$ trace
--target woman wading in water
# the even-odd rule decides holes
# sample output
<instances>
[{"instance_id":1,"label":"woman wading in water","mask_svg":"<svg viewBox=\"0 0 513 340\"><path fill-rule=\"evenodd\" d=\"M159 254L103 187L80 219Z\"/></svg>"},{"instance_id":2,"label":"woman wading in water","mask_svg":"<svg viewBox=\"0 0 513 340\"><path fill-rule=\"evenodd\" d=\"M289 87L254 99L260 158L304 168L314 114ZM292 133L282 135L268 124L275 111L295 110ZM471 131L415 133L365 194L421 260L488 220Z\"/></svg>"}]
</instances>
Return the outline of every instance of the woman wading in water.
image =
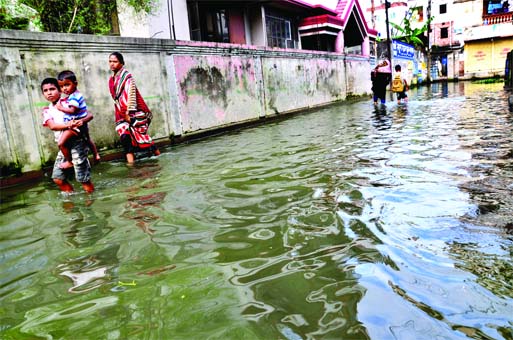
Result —
<instances>
[{"instance_id":1,"label":"woman wading in water","mask_svg":"<svg viewBox=\"0 0 513 340\"><path fill-rule=\"evenodd\" d=\"M119 136L128 163L132 165L135 161L135 151L142 150L146 150L150 151L155 155L161 154L148 133L148 128L152 118L152 114L138 90L133 77L124 67L124 59L121 53L117 52L112 52L109 57L109 66L113 74L109 79L109 87L111 95L114 101L116 130Z\"/></svg>"}]
</instances>

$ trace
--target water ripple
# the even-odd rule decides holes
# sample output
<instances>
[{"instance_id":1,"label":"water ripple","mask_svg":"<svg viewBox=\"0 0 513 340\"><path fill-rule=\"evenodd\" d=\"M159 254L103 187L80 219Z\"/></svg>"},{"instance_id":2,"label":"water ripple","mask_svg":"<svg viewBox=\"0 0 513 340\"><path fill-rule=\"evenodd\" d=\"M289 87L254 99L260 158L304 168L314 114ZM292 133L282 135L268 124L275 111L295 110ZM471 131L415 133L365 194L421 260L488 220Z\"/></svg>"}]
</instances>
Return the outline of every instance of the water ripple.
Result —
<instances>
[{"instance_id":1,"label":"water ripple","mask_svg":"<svg viewBox=\"0 0 513 340\"><path fill-rule=\"evenodd\" d=\"M178 338L318 339L325 338L364 339L512 339L513 316L513 219L513 159L513 116L508 112L506 95L500 86L450 82L411 90L408 105L388 104L386 111L374 111L370 102L345 103L273 123L169 148L159 158L141 159L133 168L119 162L100 163L94 167L95 195L78 193L63 198L49 182L2 193L0 241L1 257L0 301L2 305L1 336L7 338L98 338L121 339Z\"/></svg>"}]
</instances>

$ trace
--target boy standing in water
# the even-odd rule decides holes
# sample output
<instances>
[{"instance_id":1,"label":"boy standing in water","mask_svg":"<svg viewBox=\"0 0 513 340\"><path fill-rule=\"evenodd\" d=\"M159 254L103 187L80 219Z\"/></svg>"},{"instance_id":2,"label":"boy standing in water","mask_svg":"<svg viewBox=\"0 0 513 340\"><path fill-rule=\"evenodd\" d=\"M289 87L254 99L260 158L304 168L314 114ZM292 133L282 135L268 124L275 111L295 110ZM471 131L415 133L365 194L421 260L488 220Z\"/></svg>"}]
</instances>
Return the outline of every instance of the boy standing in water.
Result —
<instances>
[{"instance_id":1,"label":"boy standing in water","mask_svg":"<svg viewBox=\"0 0 513 340\"><path fill-rule=\"evenodd\" d=\"M81 119L87 116L87 106L84 98L77 88L77 80L75 74L71 71L66 70L59 73L58 78L58 82L61 90L67 97L57 103L56 108L65 113L64 118L64 122L68 122L77 119ZM87 122L80 127L80 131L74 129L70 129L63 132L58 143L58 145L65 159L63 163L59 165L62 169L71 168L73 165L71 161L71 154L69 149L69 145L81 132L88 140L94 156L95 161L99 161L100 157L95 144L90 137Z\"/></svg>"},{"instance_id":2,"label":"boy standing in water","mask_svg":"<svg viewBox=\"0 0 513 340\"><path fill-rule=\"evenodd\" d=\"M395 69L395 75L392 82L392 91L396 93L397 97L397 103L400 104L403 98L405 102L409 99L408 98L406 91L408 90L408 85L407 81L403 78L402 79L401 70L401 66L396 64Z\"/></svg>"},{"instance_id":3,"label":"boy standing in water","mask_svg":"<svg viewBox=\"0 0 513 340\"><path fill-rule=\"evenodd\" d=\"M43 125L54 131L55 141L58 142L63 132L72 129L77 129L89 121L93 118L91 114L87 114L83 119L64 122L64 113L58 110L55 105L60 101L61 93L58 81L54 78L45 78L41 84L41 89L44 96L51 104L43 109ZM94 186L91 180L91 169L88 157L88 141L81 133L72 141L70 141L70 151L73 162L72 165L74 168L76 180L81 183L84 190L89 193L94 192ZM52 173L52 178L55 184L64 192L73 192L73 187L67 180L66 171L59 166L64 160L63 154L60 150L55 161Z\"/></svg>"}]
</instances>

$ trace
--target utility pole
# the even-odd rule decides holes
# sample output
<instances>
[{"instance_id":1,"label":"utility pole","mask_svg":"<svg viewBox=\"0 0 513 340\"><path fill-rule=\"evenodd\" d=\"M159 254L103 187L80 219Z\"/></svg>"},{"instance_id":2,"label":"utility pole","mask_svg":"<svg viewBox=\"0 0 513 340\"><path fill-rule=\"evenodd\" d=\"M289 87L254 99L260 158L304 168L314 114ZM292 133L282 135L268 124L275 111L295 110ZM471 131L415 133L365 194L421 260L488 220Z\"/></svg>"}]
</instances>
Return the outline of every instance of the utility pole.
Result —
<instances>
[{"instance_id":1,"label":"utility pole","mask_svg":"<svg viewBox=\"0 0 513 340\"><path fill-rule=\"evenodd\" d=\"M390 7L390 5L389 0L385 0L385 5L386 21L387 41L387 52L388 60L391 64L392 62L391 43L390 34L389 23L389 19L388 10ZM391 67L392 63L390 66Z\"/></svg>"},{"instance_id":2,"label":"utility pole","mask_svg":"<svg viewBox=\"0 0 513 340\"><path fill-rule=\"evenodd\" d=\"M431 26L430 22L431 14L431 0L428 0L427 13L427 20L428 24L427 31L427 72L426 81L429 85L431 82L431 53L430 38Z\"/></svg>"},{"instance_id":3,"label":"utility pole","mask_svg":"<svg viewBox=\"0 0 513 340\"><path fill-rule=\"evenodd\" d=\"M371 23L372 29L376 29L375 10L374 0L371 0Z\"/></svg>"}]
</instances>

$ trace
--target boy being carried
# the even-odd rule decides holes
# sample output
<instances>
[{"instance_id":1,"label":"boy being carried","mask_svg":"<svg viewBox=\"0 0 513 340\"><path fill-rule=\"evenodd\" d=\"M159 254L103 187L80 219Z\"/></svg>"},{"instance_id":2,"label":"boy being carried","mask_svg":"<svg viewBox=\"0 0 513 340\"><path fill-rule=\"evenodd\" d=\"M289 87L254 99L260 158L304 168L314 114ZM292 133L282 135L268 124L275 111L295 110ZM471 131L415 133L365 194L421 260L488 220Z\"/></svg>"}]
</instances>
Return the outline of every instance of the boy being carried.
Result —
<instances>
[{"instance_id":1,"label":"boy being carried","mask_svg":"<svg viewBox=\"0 0 513 340\"><path fill-rule=\"evenodd\" d=\"M55 106L59 110L65 113L64 118L64 123L69 122L77 119L81 119L87 116L87 106L84 98L77 88L77 80L75 74L71 71L67 70L59 73L58 77L58 81L61 91L67 96L59 101ZM90 137L87 122L81 125L80 130L76 129L70 129L63 131L58 142L59 148L63 155L65 160L58 166L63 169L71 168L73 166L71 159L70 145L79 135L81 131L85 137L86 137L93 153L95 161L99 161L100 157L95 144Z\"/></svg>"},{"instance_id":2,"label":"boy being carried","mask_svg":"<svg viewBox=\"0 0 513 340\"><path fill-rule=\"evenodd\" d=\"M406 92L409 88L407 81L403 78L402 79L401 70L401 66L396 64L395 69L395 75L392 81L392 88L391 90L397 94L397 103L400 104L402 99L404 99L404 101L408 101L408 97Z\"/></svg>"}]
</instances>

